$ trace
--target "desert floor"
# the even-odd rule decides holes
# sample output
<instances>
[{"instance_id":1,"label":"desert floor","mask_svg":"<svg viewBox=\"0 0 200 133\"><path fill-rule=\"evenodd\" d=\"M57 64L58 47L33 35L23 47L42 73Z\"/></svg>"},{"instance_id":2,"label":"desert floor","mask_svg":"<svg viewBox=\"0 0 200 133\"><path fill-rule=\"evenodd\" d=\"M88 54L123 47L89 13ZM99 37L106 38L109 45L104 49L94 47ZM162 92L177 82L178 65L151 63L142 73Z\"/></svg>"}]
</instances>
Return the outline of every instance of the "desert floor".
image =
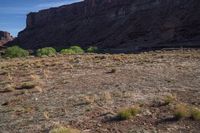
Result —
<instances>
[{"instance_id":1,"label":"desert floor","mask_svg":"<svg viewBox=\"0 0 200 133\"><path fill-rule=\"evenodd\" d=\"M35 57L30 57L18 59L0 59L0 133L47 133L53 128L60 125L77 129L84 133L157 133L178 133L183 132L198 133L200 130L200 121L189 118L184 118L177 121L174 117L174 110L178 104L184 104L191 107L200 107L200 50L188 49L183 50L158 51L135 54L94 54L57 56L55 57L45 57L41 58ZM126 120L120 120L116 119L118 111L134 106L140 107L141 112L133 118ZM168 102L169 97L174 97Z\"/></svg>"}]
</instances>

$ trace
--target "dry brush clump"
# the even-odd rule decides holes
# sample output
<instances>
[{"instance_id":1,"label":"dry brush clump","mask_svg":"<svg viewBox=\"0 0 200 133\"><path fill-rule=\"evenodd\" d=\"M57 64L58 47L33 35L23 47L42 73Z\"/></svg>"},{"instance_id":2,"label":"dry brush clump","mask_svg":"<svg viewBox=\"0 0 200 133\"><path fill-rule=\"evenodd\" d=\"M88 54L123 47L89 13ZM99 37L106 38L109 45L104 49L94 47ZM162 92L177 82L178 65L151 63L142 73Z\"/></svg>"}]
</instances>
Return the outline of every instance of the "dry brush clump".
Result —
<instances>
[{"instance_id":1,"label":"dry brush clump","mask_svg":"<svg viewBox=\"0 0 200 133\"><path fill-rule=\"evenodd\" d=\"M182 119L186 118L190 118L194 120L200 120L200 109L196 107L192 107L188 105L184 104L177 104L174 111L174 117L179 120Z\"/></svg>"},{"instance_id":2,"label":"dry brush clump","mask_svg":"<svg viewBox=\"0 0 200 133\"><path fill-rule=\"evenodd\" d=\"M61 127L57 127L59 128L55 128L49 131L51 132L48 133L81 133L79 130L71 128Z\"/></svg>"},{"instance_id":3,"label":"dry brush clump","mask_svg":"<svg viewBox=\"0 0 200 133\"><path fill-rule=\"evenodd\" d=\"M179 120L180 119L186 118L190 117L190 111L188 106L184 104L177 104L174 111L174 117Z\"/></svg>"},{"instance_id":4,"label":"dry brush clump","mask_svg":"<svg viewBox=\"0 0 200 133\"><path fill-rule=\"evenodd\" d=\"M134 117L138 114L141 113L141 110L139 106L134 106L136 107L131 107L123 109L119 112L117 114L117 118L120 120L126 120L130 119Z\"/></svg>"},{"instance_id":5,"label":"dry brush clump","mask_svg":"<svg viewBox=\"0 0 200 133\"><path fill-rule=\"evenodd\" d=\"M103 92L100 99L103 101L109 102L107 101L112 101L112 96L111 92L105 91L107 92Z\"/></svg>"}]
</instances>

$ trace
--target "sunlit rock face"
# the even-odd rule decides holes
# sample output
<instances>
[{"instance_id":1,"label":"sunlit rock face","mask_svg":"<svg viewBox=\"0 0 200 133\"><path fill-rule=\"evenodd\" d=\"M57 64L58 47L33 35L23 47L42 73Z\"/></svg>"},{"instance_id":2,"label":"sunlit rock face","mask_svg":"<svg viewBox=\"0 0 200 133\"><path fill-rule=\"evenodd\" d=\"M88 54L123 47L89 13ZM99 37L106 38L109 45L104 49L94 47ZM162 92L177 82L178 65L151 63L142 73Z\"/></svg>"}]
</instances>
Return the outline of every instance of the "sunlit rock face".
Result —
<instances>
[{"instance_id":1,"label":"sunlit rock face","mask_svg":"<svg viewBox=\"0 0 200 133\"><path fill-rule=\"evenodd\" d=\"M9 42L10 41L14 40L12 39L14 38L10 35L11 34L5 31L0 31L0 46L2 46Z\"/></svg>"},{"instance_id":2,"label":"sunlit rock face","mask_svg":"<svg viewBox=\"0 0 200 133\"><path fill-rule=\"evenodd\" d=\"M138 50L147 48L147 49L163 47L196 47L200 46L200 4L200 0L85 0L85 1L59 7L40 11L36 13L30 13L27 17L27 27L23 31L19 33L17 41L21 44L22 47L30 49L35 49L48 46L51 46L59 48L67 47L71 45L79 45L83 47L87 47L91 45L96 45L101 48L108 49Z\"/></svg>"}]
</instances>

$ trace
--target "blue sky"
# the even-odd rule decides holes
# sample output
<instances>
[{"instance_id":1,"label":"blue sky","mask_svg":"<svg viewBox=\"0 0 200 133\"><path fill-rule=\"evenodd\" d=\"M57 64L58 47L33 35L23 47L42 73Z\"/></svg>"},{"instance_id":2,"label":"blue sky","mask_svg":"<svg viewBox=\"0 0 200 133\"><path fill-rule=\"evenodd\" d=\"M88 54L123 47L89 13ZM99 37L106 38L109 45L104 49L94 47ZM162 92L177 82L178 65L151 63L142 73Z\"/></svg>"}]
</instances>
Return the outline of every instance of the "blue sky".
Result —
<instances>
[{"instance_id":1,"label":"blue sky","mask_svg":"<svg viewBox=\"0 0 200 133\"><path fill-rule=\"evenodd\" d=\"M26 24L26 16L29 12L33 12L38 11L42 9L46 9L51 7L55 7L59 6L76 2L81 1L79 0L0 0L0 30L6 31L10 32L13 36L17 36L18 32L24 29Z\"/></svg>"}]
</instances>

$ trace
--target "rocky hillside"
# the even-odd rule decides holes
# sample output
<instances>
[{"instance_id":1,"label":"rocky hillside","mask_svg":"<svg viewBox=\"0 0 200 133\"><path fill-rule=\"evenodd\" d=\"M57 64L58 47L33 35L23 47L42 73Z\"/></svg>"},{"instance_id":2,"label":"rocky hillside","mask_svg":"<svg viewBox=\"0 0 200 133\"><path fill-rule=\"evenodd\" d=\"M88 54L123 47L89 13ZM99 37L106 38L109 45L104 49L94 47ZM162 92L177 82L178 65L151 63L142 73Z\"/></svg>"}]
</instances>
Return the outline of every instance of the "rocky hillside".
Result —
<instances>
[{"instance_id":1,"label":"rocky hillside","mask_svg":"<svg viewBox=\"0 0 200 133\"><path fill-rule=\"evenodd\" d=\"M17 41L19 41L22 47L27 48L34 49L48 46L52 46L60 48L70 46L68 45L80 44L83 48L92 45L96 45L101 48L109 48L136 50L147 48L174 47L196 47L200 46L200 5L200 0L85 0L85 1L50 9L40 11L36 13L30 13L27 17L27 25L25 30L19 33Z\"/></svg>"},{"instance_id":2,"label":"rocky hillside","mask_svg":"<svg viewBox=\"0 0 200 133\"><path fill-rule=\"evenodd\" d=\"M8 42L13 40L13 38L10 34L10 33L4 31L0 31L0 46L2 46Z\"/></svg>"}]
</instances>

